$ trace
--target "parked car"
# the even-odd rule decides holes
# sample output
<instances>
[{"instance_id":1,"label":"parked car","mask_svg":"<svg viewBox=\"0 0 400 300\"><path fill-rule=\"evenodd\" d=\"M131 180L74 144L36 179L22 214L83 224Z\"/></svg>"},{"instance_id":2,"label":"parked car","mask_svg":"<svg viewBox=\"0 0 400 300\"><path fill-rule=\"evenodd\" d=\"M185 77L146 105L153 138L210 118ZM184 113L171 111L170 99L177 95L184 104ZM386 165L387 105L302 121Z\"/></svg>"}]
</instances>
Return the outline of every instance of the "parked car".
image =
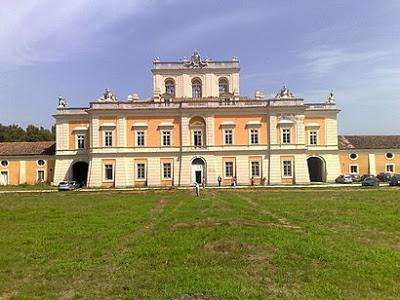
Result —
<instances>
[{"instance_id":1,"label":"parked car","mask_svg":"<svg viewBox=\"0 0 400 300\"><path fill-rule=\"evenodd\" d=\"M59 191L67 191L76 189L80 187L80 185L75 181L63 181L59 183L58 188Z\"/></svg>"},{"instance_id":2,"label":"parked car","mask_svg":"<svg viewBox=\"0 0 400 300\"><path fill-rule=\"evenodd\" d=\"M365 174L361 176L361 182L367 178L371 176L375 176L372 174Z\"/></svg>"},{"instance_id":3,"label":"parked car","mask_svg":"<svg viewBox=\"0 0 400 300\"><path fill-rule=\"evenodd\" d=\"M390 173L380 172L382 173L379 173L376 177L382 182L386 182L390 181L390 180L392 176Z\"/></svg>"},{"instance_id":4,"label":"parked car","mask_svg":"<svg viewBox=\"0 0 400 300\"><path fill-rule=\"evenodd\" d=\"M389 182L389 186L400 186L400 175L396 174L397 175L392 176L390 181Z\"/></svg>"},{"instance_id":5,"label":"parked car","mask_svg":"<svg viewBox=\"0 0 400 300\"><path fill-rule=\"evenodd\" d=\"M368 177L367 177L363 180L362 181L362 186L379 186L379 181L377 177L372 175Z\"/></svg>"},{"instance_id":6,"label":"parked car","mask_svg":"<svg viewBox=\"0 0 400 300\"><path fill-rule=\"evenodd\" d=\"M354 182L353 181L352 176L348 175L341 175L335 179L336 184L337 183L340 183L345 184Z\"/></svg>"},{"instance_id":7,"label":"parked car","mask_svg":"<svg viewBox=\"0 0 400 300\"><path fill-rule=\"evenodd\" d=\"M357 174L356 174L349 175L352 177L352 181L355 182L361 182L361 177Z\"/></svg>"}]
</instances>

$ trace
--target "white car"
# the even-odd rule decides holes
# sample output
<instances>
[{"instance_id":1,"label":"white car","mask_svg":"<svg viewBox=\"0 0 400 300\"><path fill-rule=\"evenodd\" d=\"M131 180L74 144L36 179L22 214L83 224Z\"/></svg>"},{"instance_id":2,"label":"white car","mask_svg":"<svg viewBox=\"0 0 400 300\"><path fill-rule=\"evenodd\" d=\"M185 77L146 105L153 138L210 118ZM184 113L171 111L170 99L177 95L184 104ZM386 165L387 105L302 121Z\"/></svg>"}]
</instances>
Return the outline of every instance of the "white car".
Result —
<instances>
[{"instance_id":1,"label":"white car","mask_svg":"<svg viewBox=\"0 0 400 300\"><path fill-rule=\"evenodd\" d=\"M80 187L78 183L75 181L63 181L59 183L58 188L59 191L66 191L73 190Z\"/></svg>"}]
</instances>

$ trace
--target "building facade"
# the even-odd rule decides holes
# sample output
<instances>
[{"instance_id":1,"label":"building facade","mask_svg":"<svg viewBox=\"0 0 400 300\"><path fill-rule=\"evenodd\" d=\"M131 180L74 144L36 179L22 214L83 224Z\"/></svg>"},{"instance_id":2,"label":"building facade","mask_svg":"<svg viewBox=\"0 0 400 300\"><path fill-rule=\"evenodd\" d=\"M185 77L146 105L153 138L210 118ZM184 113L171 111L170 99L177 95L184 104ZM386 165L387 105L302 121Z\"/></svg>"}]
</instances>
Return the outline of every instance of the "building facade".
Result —
<instances>
[{"instance_id":1,"label":"building facade","mask_svg":"<svg viewBox=\"0 0 400 300\"><path fill-rule=\"evenodd\" d=\"M312 182L332 182L341 173L373 173L381 169L381 160L388 159L386 153L392 153L393 169L385 168L394 172L398 167L398 152L390 148L380 150L384 158L371 149L359 150L350 141L346 144L342 137L338 139L337 126L338 109L332 92L322 103L307 103L284 87L274 97L267 97L261 92L256 92L253 98L240 95L240 65L236 57L226 61L205 60L195 51L190 59L163 63L157 58L152 62L153 90L151 99L141 99L136 95L129 95L126 100L121 101L107 89L102 97L82 108L68 107L64 98L60 97L58 110L54 116L56 121L56 140L55 153L48 161L54 161L54 176L51 181L55 184L65 180L75 180L92 187L169 186L187 186L197 182L209 185L252 184L306 184ZM357 159L349 159L354 150L358 150ZM363 164L368 163L368 170Z\"/></svg>"}]
</instances>

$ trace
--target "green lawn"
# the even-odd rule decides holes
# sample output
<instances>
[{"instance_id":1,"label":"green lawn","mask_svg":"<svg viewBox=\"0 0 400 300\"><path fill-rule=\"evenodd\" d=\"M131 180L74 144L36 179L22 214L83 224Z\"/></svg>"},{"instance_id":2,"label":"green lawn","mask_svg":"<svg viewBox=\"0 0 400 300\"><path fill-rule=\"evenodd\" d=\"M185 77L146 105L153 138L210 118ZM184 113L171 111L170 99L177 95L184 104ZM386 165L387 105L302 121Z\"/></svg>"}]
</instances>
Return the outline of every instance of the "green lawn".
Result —
<instances>
[{"instance_id":1,"label":"green lawn","mask_svg":"<svg viewBox=\"0 0 400 300\"><path fill-rule=\"evenodd\" d=\"M192 191L102 192L79 192L28 194L0 194L0 299L249 299L400 299L400 189L389 189L281 190L207 190L198 198L193 197Z\"/></svg>"}]
</instances>

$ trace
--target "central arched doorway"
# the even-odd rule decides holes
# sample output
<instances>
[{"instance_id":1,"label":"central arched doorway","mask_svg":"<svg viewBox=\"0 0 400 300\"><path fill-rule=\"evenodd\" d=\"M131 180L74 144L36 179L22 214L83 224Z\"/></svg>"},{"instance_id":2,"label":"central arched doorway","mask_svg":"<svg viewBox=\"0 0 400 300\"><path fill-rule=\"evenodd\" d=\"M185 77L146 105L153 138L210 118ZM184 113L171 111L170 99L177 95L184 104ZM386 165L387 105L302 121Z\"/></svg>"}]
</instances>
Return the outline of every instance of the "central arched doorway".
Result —
<instances>
[{"instance_id":1,"label":"central arched doorway","mask_svg":"<svg viewBox=\"0 0 400 300\"><path fill-rule=\"evenodd\" d=\"M205 161L201 158L196 158L192 160L192 182L201 184L203 178L206 178L206 174Z\"/></svg>"},{"instance_id":2,"label":"central arched doorway","mask_svg":"<svg viewBox=\"0 0 400 300\"><path fill-rule=\"evenodd\" d=\"M325 164L324 160L319 157L309 157L307 160L308 168L309 172L310 182L324 182L326 181L325 170Z\"/></svg>"},{"instance_id":3,"label":"central arched doorway","mask_svg":"<svg viewBox=\"0 0 400 300\"><path fill-rule=\"evenodd\" d=\"M79 161L74 164L72 168L72 180L75 181L81 185L79 186L86 186L87 182L88 170L88 163L83 161Z\"/></svg>"}]
</instances>

